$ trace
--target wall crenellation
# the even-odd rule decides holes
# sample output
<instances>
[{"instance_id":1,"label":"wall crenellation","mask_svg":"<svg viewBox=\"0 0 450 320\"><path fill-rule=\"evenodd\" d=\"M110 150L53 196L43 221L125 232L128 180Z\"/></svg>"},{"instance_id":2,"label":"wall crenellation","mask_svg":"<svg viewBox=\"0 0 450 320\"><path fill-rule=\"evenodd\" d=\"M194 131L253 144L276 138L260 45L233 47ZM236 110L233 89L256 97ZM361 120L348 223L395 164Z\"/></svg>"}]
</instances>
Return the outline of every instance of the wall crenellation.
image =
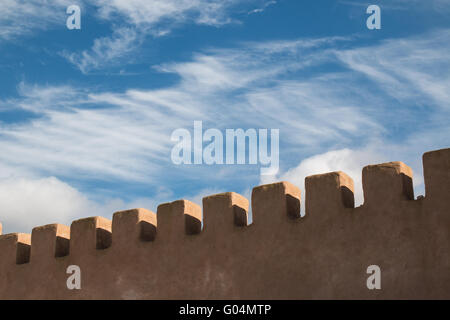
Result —
<instances>
[{"instance_id":1,"label":"wall crenellation","mask_svg":"<svg viewBox=\"0 0 450 320\"><path fill-rule=\"evenodd\" d=\"M156 213L145 209L134 209L114 213L112 221L102 217L92 217L73 221L70 227L58 224L35 227L31 235L20 233L1 235L2 228L0 223L0 298L55 298L59 299L118 298L150 299L155 298L219 299L226 298L271 299L350 298L374 299L381 298L450 298L450 148L424 153L423 158L426 197L414 200L412 169L400 161L366 166L362 173L364 205L354 208L353 180L341 171L310 176L305 179L305 217L300 216L300 189L287 181L254 187L251 197L252 221L249 225L249 200L237 193L231 192L204 197L202 207L187 200L179 200L159 205ZM383 289L372 291L365 286L366 268L373 263L381 266ZM66 286L68 265L80 265L82 277L82 290L69 290Z\"/></svg>"}]
</instances>

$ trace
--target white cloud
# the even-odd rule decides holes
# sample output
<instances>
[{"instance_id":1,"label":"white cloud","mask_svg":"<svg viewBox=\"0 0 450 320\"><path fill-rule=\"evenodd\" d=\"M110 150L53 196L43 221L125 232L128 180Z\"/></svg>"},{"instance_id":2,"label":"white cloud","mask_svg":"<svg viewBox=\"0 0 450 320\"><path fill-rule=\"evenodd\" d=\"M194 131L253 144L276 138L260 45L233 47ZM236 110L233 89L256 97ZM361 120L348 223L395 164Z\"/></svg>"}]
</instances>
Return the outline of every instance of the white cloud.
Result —
<instances>
[{"instance_id":1,"label":"white cloud","mask_svg":"<svg viewBox=\"0 0 450 320\"><path fill-rule=\"evenodd\" d=\"M388 161L386 156L373 148L369 148L358 150L354 150L346 148L344 149L330 151L307 158L303 160L295 167L290 169L286 172L281 174L274 179L268 180L264 180L263 175L261 183L269 183L275 181L288 181L300 187L303 192L305 189L304 184L305 177L316 174L321 174L336 171L343 171L353 179L354 183L355 206L363 204L362 179L362 169L365 165L380 163ZM302 211L304 215L304 192L302 194Z\"/></svg>"},{"instance_id":2,"label":"white cloud","mask_svg":"<svg viewBox=\"0 0 450 320\"><path fill-rule=\"evenodd\" d=\"M391 96L399 100L418 102L423 104L434 105L448 109L448 102L450 98L450 76L446 70L450 69L450 57L447 53L450 40L450 30L439 30L425 36L421 36L408 39L392 39L384 41L379 45L336 52L337 57L349 67L371 79Z\"/></svg>"},{"instance_id":3,"label":"white cloud","mask_svg":"<svg viewBox=\"0 0 450 320\"><path fill-rule=\"evenodd\" d=\"M379 141L373 141L364 147L359 149L353 149L347 148L329 151L323 153L317 154L302 160L299 164L276 176L261 176L260 184L272 183L278 181L288 181L299 187L302 191L302 202L301 207L302 215L305 215L305 178L312 175L338 171L342 171L352 178L354 185L354 189L355 207L363 204L364 200L362 184L362 171L365 166L387 162L396 161L402 161L412 168L413 172L413 184L416 197L424 192L421 157L422 149L418 148L414 143L401 145L391 144Z\"/></svg>"},{"instance_id":4,"label":"white cloud","mask_svg":"<svg viewBox=\"0 0 450 320\"><path fill-rule=\"evenodd\" d=\"M34 179L19 178L12 179L0 180L0 201L1 215L4 225L4 232L12 232L25 231L30 232L33 227L46 224L58 222L67 224L73 219L80 216L93 215L99 209L78 191L65 183L55 178L51 177L50 178Z\"/></svg>"},{"instance_id":5,"label":"white cloud","mask_svg":"<svg viewBox=\"0 0 450 320\"><path fill-rule=\"evenodd\" d=\"M138 34L136 30L131 28L119 28L114 31L112 36L95 39L91 49L82 51L81 53L69 53L65 51L60 54L70 62L78 67L83 73L87 73L91 70L99 69L106 66L110 67L116 64L133 52L142 40L142 36Z\"/></svg>"},{"instance_id":6,"label":"white cloud","mask_svg":"<svg viewBox=\"0 0 450 320\"><path fill-rule=\"evenodd\" d=\"M101 19L109 22L114 21L114 27L119 24L119 29L115 30L111 36L96 39L92 47L79 53L62 52L63 56L85 73L111 66L124 61L148 36L159 37L167 35L174 29L188 23L218 27L233 22L230 11L233 7L247 3L259 2L259 0L244 1L234 0L154 0L150 1L138 0L95 0L94 5L98 10L97 16Z\"/></svg>"},{"instance_id":7,"label":"white cloud","mask_svg":"<svg viewBox=\"0 0 450 320\"><path fill-rule=\"evenodd\" d=\"M215 127L240 126L269 127L273 118L270 114L272 99L281 93L286 100L278 105L281 117L277 121L276 126L286 126L288 130L306 134L322 133L310 126L306 117L294 124L289 118L305 112L327 122L325 101L308 101L313 98L306 83L276 84L265 93L258 87L272 82L272 78L287 71L302 68L302 64L296 61L297 56L289 56L284 67L271 66L272 61L264 48L254 52L243 50L225 50L196 56L192 62L173 64L160 67L163 71L176 73L183 79L176 86L155 90L129 90L124 93L97 92L93 90L73 88L69 86L53 87L31 86L23 83L18 86L22 98L3 101L3 108L20 108L34 112L40 117L24 124L6 125L0 126L0 145L5 152L0 158L6 164L22 165L37 171L60 176L75 173L81 177L100 177L104 179L121 179L131 181L146 181L160 174L161 168L170 165L170 132L181 127L191 127L194 120L200 119ZM352 134L359 125L370 126L370 121L347 106L336 105L336 110L345 116L353 118L351 126L341 121L332 131L338 136L340 131ZM305 99L304 110L295 110L292 104L301 99ZM210 113L212 107L218 112L225 110L220 120ZM239 95L239 102L234 92L236 89L245 91ZM255 54L264 58L252 63ZM255 116L254 108L259 108L260 115ZM311 107L312 103L318 105L315 112ZM239 120L240 115L247 115L244 119Z\"/></svg>"},{"instance_id":8,"label":"white cloud","mask_svg":"<svg viewBox=\"0 0 450 320\"><path fill-rule=\"evenodd\" d=\"M64 29L67 16L66 9L69 5L80 5L84 18L87 14L116 24L125 23L126 25L157 36L168 32L176 26L187 22L219 26L230 22L228 9L242 2L237 0L154 0L150 1L140 0L96 0L92 1L78 0L53 0L49 1L37 0L2 0L0 4L0 39L10 40L37 31L45 30L59 25ZM86 12L87 8L96 12ZM252 0L251 2L258 2L258 0Z\"/></svg>"},{"instance_id":9,"label":"white cloud","mask_svg":"<svg viewBox=\"0 0 450 320\"><path fill-rule=\"evenodd\" d=\"M119 16L124 18L132 24L139 26L154 26L163 21L167 21L173 24L181 23L190 20L198 24L221 25L230 21L227 15L227 10L231 6L236 4L240 1L232 0L154 0L150 1L140 0L98 0L94 2L99 8L99 16L103 19L109 20Z\"/></svg>"},{"instance_id":10,"label":"white cloud","mask_svg":"<svg viewBox=\"0 0 450 320\"><path fill-rule=\"evenodd\" d=\"M30 110L38 114L38 118L26 123L9 125L0 123L0 144L3 151L0 157L0 162L6 165L22 166L34 171L67 176L75 173L84 176L111 178L142 181L148 178L157 167L152 167L149 162L160 162L168 152L169 134L166 124L155 125L152 120L154 115L169 122L169 117L149 108L141 103L133 106L125 104L121 107L104 106L98 109L90 109L85 106L89 103L95 104L96 100L90 97L82 90L77 90L70 87L45 87L40 90L36 87L21 85L23 98L18 101L8 101L7 105Z\"/></svg>"},{"instance_id":11,"label":"white cloud","mask_svg":"<svg viewBox=\"0 0 450 320\"><path fill-rule=\"evenodd\" d=\"M249 15L254 14L261 13L265 11L268 7L277 3L276 1L267 1L260 7L252 10L248 12Z\"/></svg>"},{"instance_id":12,"label":"white cloud","mask_svg":"<svg viewBox=\"0 0 450 320\"><path fill-rule=\"evenodd\" d=\"M0 178L9 180L19 177L40 181L41 177L55 176L66 181L74 179L85 181L98 180L142 185L153 188L165 187L183 182L190 187L195 182L189 195L200 201L197 190L218 190L238 177L241 184L257 183L258 168L247 166L206 167L202 166L174 166L170 161L170 132L181 127L191 129L194 120L203 120L205 128L280 128L281 147L281 179L288 179L302 187L305 175L341 170L351 175L356 183L355 189L357 201L361 201L361 189L358 185L363 165L384 161L403 161L414 168L416 185L420 185L420 157L422 152L448 146L448 93L450 89L446 67L448 63L449 31L444 30L407 39L385 41L373 46L339 50L339 43L349 43L351 39L332 38L243 44L239 48L209 50L197 54L189 61L162 65L158 70L177 74L181 80L176 84L158 89L129 89L123 92L101 92L93 88L76 88L69 86L35 86L24 83L19 85L19 98L0 101L0 110L19 108L35 113L37 117L27 122L11 123L0 122ZM46 183L61 188L84 206L94 206L98 212L107 212L103 207L109 201L91 202L80 194L68 192L67 185ZM158 202L148 199L130 199L129 203L153 206ZM325 64L338 66L340 71L326 72L316 70ZM174 200L166 190L162 190L160 199ZM395 88L385 85L387 79Z\"/></svg>"},{"instance_id":13,"label":"white cloud","mask_svg":"<svg viewBox=\"0 0 450 320\"><path fill-rule=\"evenodd\" d=\"M0 179L0 216L4 233L17 232L23 232L30 233L33 227L54 223L64 224L70 226L72 221L83 217L100 216L111 219L114 212L135 208L146 208L155 212L160 203L170 201L173 196L170 191L162 188L151 198L136 198L130 201L125 201L120 198L105 198L101 200L94 200L70 185L54 177L41 178L23 177L8 179Z\"/></svg>"},{"instance_id":14,"label":"white cloud","mask_svg":"<svg viewBox=\"0 0 450 320\"><path fill-rule=\"evenodd\" d=\"M0 39L9 40L15 39L17 37L29 34L37 30L45 30L59 23L65 28L66 9L68 5L77 3L79 1L65 0L54 0L50 1L32 0L2 0L0 3Z\"/></svg>"},{"instance_id":15,"label":"white cloud","mask_svg":"<svg viewBox=\"0 0 450 320\"><path fill-rule=\"evenodd\" d=\"M69 5L77 4L81 7L82 21L87 17L92 17L110 23L113 31L110 35L95 39L91 48L77 52L62 51L60 54L82 71L86 73L116 65L126 59L129 64L131 55L148 37L160 37L168 34L173 30L187 23L219 27L226 24L237 22L231 17L236 7L257 5L263 0L250 0L246 1L234 0L100 0L91 1L77 0L54 0L50 1L32 0L3 0L0 4L0 40L14 40L22 36L56 27L65 28L65 23L67 18L66 9Z\"/></svg>"},{"instance_id":16,"label":"white cloud","mask_svg":"<svg viewBox=\"0 0 450 320\"><path fill-rule=\"evenodd\" d=\"M109 180L134 181L158 183L165 175L161 172L169 168L172 175L189 175L193 173L209 176L209 170L174 167L170 161L170 132L181 127L191 129L194 120L202 120L206 128L267 128L281 129L281 164L284 168L297 164L291 155L301 152L302 157L320 153L325 149L341 149L347 146L361 145L387 134L392 123L401 123L406 127L405 135L415 134L406 130L424 118L408 114L416 112L411 102L433 101L427 116L435 126L445 127L445 123L438 124L439 116L448 107L445 103L449 77L436 66L449 60L444 56L447 51L446 32L423 36L428 40L404 39L401 45L391 40L376 46L341 50L334 49L338 43L351 40L338 38L250 43L234 49L215 49L194 55L191 61L162 65L158 70L178 74L180 82L169 87L153 90L131 89L122 93L104 92L67 86L55 87L44 87L22 84L18 87L21 98L0 102L0 108L21 108L35 112L39 117L29 122L10 125L0 123L0 146L4 152L0 157L0 162L7 166L23 167L38 174ZM342 63L348 68L340 72L316 73L309 69L323 64ZM432 79L433 87L418 84L414 80L415 74L424 75L428 69L426 76ZM384 86L384 80L389 75L399 87L395 90ZM367 77L385 91L382 95L370 83L364 85ZM433 55L427 54L428 60L418 54L424 50L428 54L431 44L435 50ZM375 69L376 75L366 72L368 67ZM215 181L228 175L214 175ZM429 128L426 135L432 134L433 128ZM226 173L239 170L232 167Z\"/></svg>"}]
</instances>

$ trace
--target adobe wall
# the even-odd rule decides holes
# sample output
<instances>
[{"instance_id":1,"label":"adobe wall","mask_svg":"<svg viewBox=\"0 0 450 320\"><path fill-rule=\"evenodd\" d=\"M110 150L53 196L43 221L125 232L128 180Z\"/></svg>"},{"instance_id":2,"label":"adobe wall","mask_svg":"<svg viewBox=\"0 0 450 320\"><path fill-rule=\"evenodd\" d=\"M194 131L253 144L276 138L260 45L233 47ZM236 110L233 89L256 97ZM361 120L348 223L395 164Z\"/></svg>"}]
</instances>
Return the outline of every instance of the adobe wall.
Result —
<instances>
[{"instance_id":1,"label":"adobe wall","mask_svg":"<svg viewBox=\"0 0 450 320\"><path fill-rule=\"evenodd\" d=\"M203 199L203 231L201 209L197 204L182 200L159 205L156 214L144 209L136 209L114 214L112 222L100 216L74 221L71 226L49 225L33 229L32 234L12 234L0 236L0 299L7 299L310 299L450 299L450 148L423 154L426 196L414 201L411 169L403 163L394 162L364 167L363 174L364 204L354 209L353 182L345 173L336 172L306 177L306 216L300 218L300 190L286 181L254 188L252 194L253 223L247 227L248 200L235 193L213 195ZM70 264L81 267L81 290L68 290L66 269ZM368 265L378 265L381 269L381 290L367 290Z\"/></svg>"}]
</instances>

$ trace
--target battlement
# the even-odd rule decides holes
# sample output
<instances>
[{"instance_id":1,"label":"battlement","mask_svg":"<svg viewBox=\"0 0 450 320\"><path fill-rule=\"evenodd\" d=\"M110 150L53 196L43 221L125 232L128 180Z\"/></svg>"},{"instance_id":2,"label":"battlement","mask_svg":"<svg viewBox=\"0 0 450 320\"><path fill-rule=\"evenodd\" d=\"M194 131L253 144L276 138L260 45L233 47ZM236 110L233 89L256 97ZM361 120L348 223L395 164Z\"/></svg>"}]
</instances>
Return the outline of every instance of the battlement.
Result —
<instances>
[{"instance_id":1,"label":"battlement","mask_svg":"<svg viewBox=\"0 0 450 320\"><path fill-rule=\"evenodd\" d=\"M389 298L450 298L450 148L423 154L425 197L414 200L412 169L400 161L366 166L362 173L364 204L355 209L353 180L341 171L310 176L305 179L305 217L300 216L301 190L287 181L254 187L251 195L252 223L249 223L249 200L233 191L204 197L202 207L187 200L179 200L159 205L156 213L145 209L134 209L114 213L112 221L102 217L92 217L73 221L70 227L58 224L35 227L31 235L17 233L1 235L2 228L0 223L0 298L75 299L103 298L160 299L240 298L257 299L361 298L366 299ZM380 266L382 274L382 290L370 290L366 287L367 267L373 264ZM81 268L82 290L69 290L66 285L67 276L66 269L71 264Z\"/></svg>"}]
</instances>

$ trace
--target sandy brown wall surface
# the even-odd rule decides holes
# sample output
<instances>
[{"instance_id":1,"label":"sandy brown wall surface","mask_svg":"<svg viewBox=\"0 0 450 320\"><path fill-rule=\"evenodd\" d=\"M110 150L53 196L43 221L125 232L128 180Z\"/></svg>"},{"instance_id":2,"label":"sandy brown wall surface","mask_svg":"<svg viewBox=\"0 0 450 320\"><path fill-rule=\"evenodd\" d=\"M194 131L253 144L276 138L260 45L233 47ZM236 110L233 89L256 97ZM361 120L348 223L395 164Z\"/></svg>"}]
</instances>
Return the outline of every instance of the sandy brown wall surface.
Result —
<instances>
[{"instance_id":1,"label":"sandy brown wall surface","mask_svg":"<svg viewBox=\"0 0 450 320\"><path fill-rule=\"evenodd\" d=\"M300 217L300 189L286 181L253 188L251 200L253 224L248 225L249 201L237 193L225 193L203 198L203 208L189 201L181 200L160 205L155 213L141 208L115 213L112 221L98 216L74 221L70 227L56 224L34 228L31 234L8 234L0 236L0 299L307 299L450 299L450 148L424 153L423 160L426 195L414 200L411 169L400 161L368 166L363 169L364 205L354 208L353 181L342 171L307 177L305 183L306 216ZM81 271L81 290L68 290L66 283L69 276L66 272L69 265L78 265ZM369 290L366 285L369 265L378 265L381 270L381 290Z\"/></svg>"}]
</instances>

